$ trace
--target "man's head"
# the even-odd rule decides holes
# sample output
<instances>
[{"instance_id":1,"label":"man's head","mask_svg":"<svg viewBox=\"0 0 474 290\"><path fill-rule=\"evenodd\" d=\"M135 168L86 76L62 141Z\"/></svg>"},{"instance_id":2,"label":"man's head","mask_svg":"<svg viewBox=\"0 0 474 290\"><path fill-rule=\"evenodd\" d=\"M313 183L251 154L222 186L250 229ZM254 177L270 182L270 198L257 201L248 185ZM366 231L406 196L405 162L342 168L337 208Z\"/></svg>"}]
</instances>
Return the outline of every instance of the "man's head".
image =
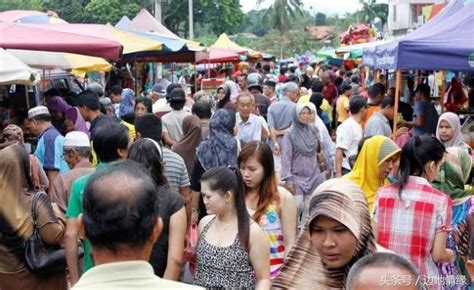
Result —
<instances>
[{"instance_id":1,"label":"man's head","mask_svg":"<svg viewBox=\"0 0 474 290\"><path fill-rule=\"evenodd\" d=\"M122 260L148 260L152 249L161 232L162 224L158 211L159 201L156 194L156 186L146 170L135 162L127 160L114 163L102 170L98 171L91 176L84 191L83 214L78 218L79 231L91 242L97 265Z\"/></svg>"},{"instance_id":2,"label":"man's head","mask_svg":"<svg viewBox=\"0 0 474 290\"><path fill-rule=\"evenodd\" d=\"M325 73L322 74L322 82L324 86L329 85L331 81L330 78L329 74L325 72Z\"/></svg>"},{"instance_id":3,"label":"man's head","mask_svg":"<svg viewBox=\"0 0 474 290\"><path fill-rule=\"evenodd\" d=\"M316 93L314 92L320 93L322 92L324 87L323 83L319 80L318 79L314 79L311 84L311 87L312 93Z\"/></svg>"},{"instance_id":4,"label":"man's head","mask_svg":"<svg viewBox=\"0 0 474 290\"><path fill-rule=\"evenodd\" d=\"M196 102L195 102L192 107L192 113L202 120L208 120L211 118L212 114L212 109L211 102L208 100L200 100Z\"/></svg>"},{"instance_id":5,"label":"man's head","mask_svg":"<svg viewBox=\"0 0 474 290\"><path fill-rule=\"evenodd\" d=\"M159 99L164 98L166 95L166 91L163 85L159 84L155 84L152 88L150 94L149 93L150 100L154 103Z\"/></svg>"},{"instance_id":6,"label":"man's head","mask_svg":"<svg viewBox=\"0 0 474 290\"><path fill-rule=\"evenodd\" d=\"M247 74L242 74L237 77L238 84L241 90L243 91L247 90Z\"/></svg>"},{"instance_id":7,"label":"man's head","mask_svg":"<svg viewBox=\"0 0 474 290\"><path fill-rule=\"evenodd\" d=\"M76 98L79 109L81 115L85 120L91 122L95 114L97 114L100 110L100 102L97 94L93 92L89 91L85 91L81 93Z\"/></svg>"},{"instance_id":8,"label":"man's head","mask_svg":"<svg viewBox=\"0 0 474 290\"><path fill-rule=\"evenodd\" d=\"M385 93L385 87L384 85L380 83L376 83L370 87L368 93L371 104L379 105L382 100Z\"/></svg>"},{"instance_id":9,"label":"man's head","mask_svg":"<svg viewBox=\"0 0 474 290\"><path fill-rule=\"evenodd\" d=\"M383 114L384 114L387 119L392 120L394 119L394 110L395 100L393 97L387 96L386 97L385 96L380 104Z\"/></svg>"},{"instance_id":10,"label":"man's head","mask_svg":"<svg viewBox=\"0 0 474 290\"><path fill-rule=\"evenodd\" d=\"M185 105L186 101L186 95L185 91L181 88L175 88L169 93L168 97L168 101L172 109L178 111L183 109Z\"/></svg>"},{"instance_id":11,"label":"man's head","mask_svg":"<svg viewBox=\"0 0 474 290\"><path fill-rule=\"evenodd\" d=\"M107 97L104 97L100 99L100 104L101 108L100 110L103 114L111 116L115 116L115 113L111 99Z\"/></svg>"},{"instance_id":12,"label":"man's head","mask_svg":"<svg viewBox=\"0 0 474 290\"><path fill-rule=\"evenodd\" d=\"M159 143L161 139L162 131L162 123L161 118L155 115L147 113L135 119L135 122L134 122L137 138L149 138Z\"/></svg>"},{"instance_id":13,"label":"man's head","mask_svg":"<svg viewBox=\"0 0 474 290\"><path fill-rule=\"evenodd\" d=\"M114 104L116 104L120 103L122 90L123 90L122 86L118 85L115 85L110 88L110 98Z\"/></svg>"},{"instance_id":14,"label":"man's head","mask_svg":"<svg viewBox=\"0 0 474 290\"><path fill-rule=\"evenodd\" d=\"M73 131L66 134L64 139L63 150L63 155L65 160L70 168L74 168L78 163L85 161L89 161L91 154L90 142L89 138L86 133L79 131Z\"/></svg>"},{"instance_id":15,"label":"man's head","mask_svg":"<svg viewBox=\"0 0 474 290\"><path fill-rule=\"evenodd\" d=\"M245 94L240 94L237 98L237 108L241 118L247 119L249 116L255 109L255 99L253 95L243 93Z\"/></svg>"},{"instance_id":16,"label":"man's head","mask_svg":"<svg viewBox=\"0 0 474 290\"><path fill-rule=\"evenodd\" d=\"M30 130L33 135L38 136L48 127L51 126L51 116L49 112L47 107L43 106L38 106L33 108L28 111L29 127Z\"/></svg>"},{"instance_id":17,"label":"man's head","mask_svg":"<svg viewBox=\"0 0 474 290\"><path fill-rule=\"evenodd\" d=\"M349 106L350 111L352 115L360 115L361 118L365 117L367 110L367 101L365 98L358 96L353 96L350 101Z\"/></svg>"},{"instance_id":18,"label":"man's head","mask_svg":"<svg viewBox=\"0 0 474 290\"><path fill-rule=\"evenodd\" d=\"M111 162L126 158L131 141L128 132L127 128L123 125L116 122L105 124L97 129L92 139L94 151L96 152L98 160L103 163Z\"/></svg>"},{"instance_id":19,"label":"man's head","mask_svg":"<svg viewBox=\"0 0 474 290\"><path fill-rule=\"evenodd\" d=\"M418 270L406 259L398 255L390 253L376 253L362 258L354 264L351 268L347 278L346 289L351 290L374 289L391 289L414 290L423 289ZM402 283L394 283L393 277L400 277Z\"/></svg>"},{"instance_id":20,"label":"man's head","mask_svg":"<svg viewBox=\"0 0 474 290\"><path fill-rule=\"evenodd\" d=\"M395 97L396 89L395 87L390 87L387 91L386 96Z\"/></svg>"},{"instance_id":21,"label":"man's head","mask_svg":"<svg viewBox=\"0 0 474 290\"><path fill-rule=\"evenodd\" d=\"M415 100L429 100L430 98L431 90L428 84L420 84L416 87L415 94Z\"/></svg>"},{"instance_id":22,"label":"man's head","mask_svg":"<svg viewBox=\"0 0 474 290\"><path fill-rule=\"evenodd\" d=\"M293 82L288 82L283 85L282 92L283 96L288 97L291 101L295 102L298 100L299 94L299 89L297 84Z\"/></svg>"},{"instance_id":23,"label":"man's head","mask_svg":"<svg viewBox=\"0 0 474 290\"><path fill-rule=\"evenodd\" d=\"M352 86L348 84L345 83L341 85L341 93L346 96L349 97L352 95Z\"/></svg>"},{"instance_id":24,"label":"man's head","mask_svg":"<svg viewBox=\"0 0 474 290\"><path fill-rule=\"evenodd\" d=\"M247 80L247 86L251 94L255 95L256 94L262 94L262 85L261 87L262 78L260 74L256 73L252 73L248 75Z\"/></svg>"}]
</instances>

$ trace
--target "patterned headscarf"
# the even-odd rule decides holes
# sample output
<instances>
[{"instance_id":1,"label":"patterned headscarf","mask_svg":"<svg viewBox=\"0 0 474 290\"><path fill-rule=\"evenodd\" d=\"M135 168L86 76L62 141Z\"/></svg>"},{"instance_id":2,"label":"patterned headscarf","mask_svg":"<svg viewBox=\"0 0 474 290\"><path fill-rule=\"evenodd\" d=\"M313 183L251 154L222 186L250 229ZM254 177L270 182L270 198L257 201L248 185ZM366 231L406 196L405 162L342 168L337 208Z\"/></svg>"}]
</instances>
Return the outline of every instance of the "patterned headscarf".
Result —
<instances>
[{"instance_id":1,"label":"patterned headscarf","mask_svg":"<svg viewBox=\"0 0 474 290\"><path fill-rule=\"evenodd\" d=\"M22 129L18 126L13 124L9 124L3 131L2 134L5 141L17 141L21 143L22 145L24 142L24 135Z\"/></svg>"},{"instance_id":2,"label":"patterned headscarf","mask_svg":"<svg viewBox=\"0 0 474 290\"><path fill-rule=\"evenodd\" d=\"M235 120L231 114L226 109L220 109L214 113L209 122L210 135L197 147L197 156L201 164L205 170L219 166L228 166L230 165L235 166L237 162L237 142L233 135L233 131L235 124Z\"/></svg>"},{"instance_id":3,"label":"patterned headscarf","mask_svg":"<svg viewBox=\"0 0 474 290\"><path fill-rule=\"evenodd\" d=\"M436 188L450 196L453 200L460 199L471 196L471 192L469 190L465 190L464 186L470 176L472 165L472 161L471 157L466 149L458 147L450 147L446 149L447 153L444 162L441 166L437 177L434 181L433 184Z\"/></svg>"},{"instance_id":4,"label":"patterned headscarf","mask_svg":"<svg viewBox=\"0 0 474 290\"><path fill-rule=\"evenodd\" d=\"M307 108L315 114L315 106L311 102L306 104L296 104L295 108L293 112L293 125L288 135L296 151L306 156L311 156L315 155L317 148L318 144L319 130L312 124L304 124L299 121L300 114L303 109Z\"/></svg>"},{"instance_id":5,"label":"patterned headscarf","mask_svg":"<svg viewBox=\"0 0 474 290\"><path fill-rule=\"evenodd\" d=\"M350 180L361 187L366 196L369 209L371 213L375 202L375 194L379 187L383 184L383 180L380 180L378 172L378 167L385 161L396 154L400 152L400 148L388 137L377 135L379 136L374 136L366 140L357 158L352 171L342 178Z\"/></svg>"},{"instance_id":6,"label":"patterned headscarf","mask_svg":"<svg viewBox=\"0 0 474 290\"><path fill-rule=\"evenodd\" d=\"M120 105L119 109L119 113L120 117L121 117L129 113L133 113L134 112L135 102L135 94L133 90L128 88L124 88L122 91Z\"/></svg>"},{"instance_id":7,"label":"patterned headscarf","mask_svg":"<svg viewBox=\"0 0 474 290\"><path fill-rule=\"evenodd\" d=\"M461 129L461 125L459 117L457 114L450 112L444 112L439 118L436 131L436 136L443 144L446 148L455 146L460 147L467 148L467 144L465 144L462 136ZM445 142L443 142L440 138L439 128L441 121L446 121L450 126L453 130L453 137L449 140Z\"/></svg>"},{"instance_id":8,"label":"patterned headscarf","mask_svg":"<svg viewBox=\"0 0 474 290\"><path fill-rule=\"evenodd\" d=\"M273 282L273 288L281 289L327 289L332 288L341 289L345 287L346 278L350 268L357 260L376 251L375 239L372 230L370 217L364 193L357 185L350 181L338 178L329 180L321 184L312 195L309 211L310 216L299 236L295 244L290 251L278 277ZM309 227L312 221L322 215L329 217L337 221L347 227L357 240L356 250L354 256L343 268L335 269L326 268L319 254L312 244Z\"/></svg>"}]
</instances>

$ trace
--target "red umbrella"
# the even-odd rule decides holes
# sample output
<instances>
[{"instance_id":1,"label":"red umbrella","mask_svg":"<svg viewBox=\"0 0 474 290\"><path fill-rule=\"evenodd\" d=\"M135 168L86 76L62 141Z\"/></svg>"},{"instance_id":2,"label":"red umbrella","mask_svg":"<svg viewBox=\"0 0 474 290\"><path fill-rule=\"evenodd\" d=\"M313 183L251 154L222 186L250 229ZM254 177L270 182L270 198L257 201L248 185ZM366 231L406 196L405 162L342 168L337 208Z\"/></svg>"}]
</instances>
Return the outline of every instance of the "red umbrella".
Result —
<instances>
[{"instance_id":1,"label":"red umbrella","mask_svg":"<svg viewBox=\"0 0 474 290\"><path fill-rule=\"evenodd\" d=\"M11 23L0 23L0 47L7 49L18 49L63 52L67 52L99 57L117 61L120 57L123 49L120 43L107 37L103 38L96 36L85 35L77 32L68 32L51 29L56 25L27 25Z\"/></svg>"}]
</instances>

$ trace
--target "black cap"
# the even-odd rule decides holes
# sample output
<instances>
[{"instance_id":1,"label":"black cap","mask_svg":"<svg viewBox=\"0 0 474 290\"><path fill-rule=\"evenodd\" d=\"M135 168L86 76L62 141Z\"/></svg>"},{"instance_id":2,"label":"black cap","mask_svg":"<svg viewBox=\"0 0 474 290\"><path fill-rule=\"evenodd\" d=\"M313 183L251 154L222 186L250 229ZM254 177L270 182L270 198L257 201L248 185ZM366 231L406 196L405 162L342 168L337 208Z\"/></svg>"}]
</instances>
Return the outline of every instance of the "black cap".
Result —
<instances>
[{"instance_id":1,"label":"black cap","mask_svg":"<svg viewBox=\"0 0 474 290\"><path fill-rule=\"evenodd\" d=\"M185 101L186 99L186 95L185 91L181 88L174 88L169 94L167 100L168 98L168 102L176 102Z\"/></svg>"},{"instance_id":2,"label":"black cap","mask_svg":"<svg viewBox=\"0 0 474 290\"><path fill-rule=\"evenodd\" d=\"M274 88L276 87L276 82L275 82L271 80L265 80L263 84L263 85L270 86Z\"/></svg>"},{"instance_id":3,"label":"black cap","mask_svg":"<svg viewBox=\"0 0 474 290\"><path fill-rule=\"evenodd\" d=\"M84 106L90 109L95 111L100 109L100 102L97 93L90 91L86 90L78 95L76 98L76 102L79 107L83 107Z\"/></svg>"}]
</instances>

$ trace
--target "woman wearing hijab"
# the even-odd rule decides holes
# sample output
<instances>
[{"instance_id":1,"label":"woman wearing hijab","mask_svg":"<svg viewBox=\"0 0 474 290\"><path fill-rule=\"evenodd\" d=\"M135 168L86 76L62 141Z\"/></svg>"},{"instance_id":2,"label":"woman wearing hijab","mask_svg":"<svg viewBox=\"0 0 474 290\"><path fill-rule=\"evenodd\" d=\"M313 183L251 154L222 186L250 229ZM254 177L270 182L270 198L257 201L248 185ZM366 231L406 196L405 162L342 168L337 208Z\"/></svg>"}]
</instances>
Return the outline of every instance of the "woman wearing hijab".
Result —
<instances>
[{"instance_id":1,"label":"woman wearing hijab","mask_svg":"<svg viewBox=\"0 0 474 290\"><path fill-rule=\"evenodd\" d=\"M56 96L52 98L47 102L47 106L51 113L52 121L53 126L62 134L64 135L65 133L65 123L64 125L65 117L66 110L70 108L70 107L64 100L61 96Z\"/></svg>"},{"instance_id":2,"label":"woman wearing hijab","mask_svg":"<svg viewBox=\"0 0 474 290\"><path fill-rule=\"evenodd\" d=\"M347 180L338 178L326 181L319 186L312 195L309 210L309 217L296 242L288 255L279 275L274 281L272 285L274 289L343 289L351 266L361 258L376 252L375 240L372 230L370 218L365 196L362 190L352 182Z\"/></svg>"},{"instance_id":3,"label":"woman wearing hijab","mask_svg":"<svg viewBox=\"0 0 474 290\"><path fill-rule=\"evenodd\" d=\"M31 217L32 201L36 191L33 187L30 172L28 154L21 145L12 145L0 151L0 200L3 200L0 204L0 227L2 235L0 242L0 289L5 290L28 289L32 290L67 289L65 270L54 274L37 274L29 270L24 262L25 242L33 234L34 222ZM37 216L36 225L39 229L39 235L44 243L50 245L59 245L62 240L65 227L64 221L56 217L48 195L42 194L37 205Z\"/></svg>"},{"instance_id":4,"label":"woman wearing hijab","mask_svg":"<svg viewBox=\"0 0 474 290\"><path fill-rule=\"evenodd\" d=\"M398 161L400 149L390 138L383 136L374 136L365 140L351 172L342 177L353 182L360 186L366 196L369 210L371 214L374 206L376 191L383 185L385 180L393 169L394 164Z\"/></svg>"},{"instance_id":5,"label":"woman wearing hijab","mask_svg":"<svg viewBox=\"0 0 474 290\"><path fill-rule=\"evenodd\" d=\"M47 190L49 186L49 181L45 172L42 166L39 161L34 154L29 154L30 170L30 176L34 186L34 190ZM18 125L10 124L4 129L2 134L5 144L18 144L26 149L24 139L24 135L22 130Z\"/></svg>"},{"instance_id":6,"label":"woman wearing hijab","mask_svg":"<svg viewBox=\"0 0 474 290\"><path fill-rule=\"evenodd\" d=\"M459 147L467 149L472 149L464 142L461 130L461 125L459 117L457 114L450 112L445 112L440 116L438 121L436 133L436 137L441 141L446 148L451 147Z\"/></svg>"},{"instance_id":7,"label":"woman wearing hijab","mask_svg":"<svg viewBox=\"0 0 474 290\"><path fill-rule=\"evenodd\" d=\"M192 172L195 158L196 154L196 149L202 140L202 132L201 128L200 119L194 115L190 115L185 117L182 124L183 128L183 138L172 147L173 151L181 156L185 162L188 171L188 175L192 177Z\"/></svg>"},{"instance_id":8,"label":"woman wearing hijab","mask_svg":"<svg viewBox=\"0 0 474 290\"><path fill-rule=\"evenodd\" d=\"M131 113L134 113L135 107L135 94L133 90L128 88L124 88L122 91L119 109L119 115L121 119L124 115Z\"/></svg>"},{"instance_id":9,"label":"woman wearing hijab","mask_svg":"<svg viewBox=\"0 0 474 290\"><path fill-rule=\"evenodd\" d=\"M293 114L293 124L289 133L283 138L282 155L282 167L281 178L287 188L293 195L297 204L298 210L298 220L300 225L306 219L311 193L326 179L325 172L325 168L321 168L321 164L317 160L317 156L318 152L323 152L325 157L325 164L330 165L330 157L323 142L321 142L319 131L313 124L314 114L315 109L313 104L296 104Z\"/></svg>"},{"instance_id":10,"label":"woman wearing hijab","mask_svg":"<svg viewBox=\"0 0 474 290\"><path fill-rule=\"evenodd\" d=\"M193 211L192 222L196 222L202 218L206 213L200 194L201 189L200 184L200 180L203 173L211 168L219 166L234 166L237 164L238 150L237 141L234 137L235 118L236 114L234 112L224 109L220 109L214 113L209 122L210 135L198 146L196 153L196 157L191 178L192 202Z\"/></svg>"},{"instance_id":11,"label":"woman wearing hijab","mask_svg":"<svg viewBox=\"0 0 474 290\"><path fill-rule=\"evenodd\" d=\"M90 133L86 123L84 119L80 113L78 108L76 107L72 107L68 109L67 109L65 113L65 122L64 120L65 128L65 133L68 133L74 131L80 131L86 133L90 137Z\"/></svg>"},{"instance_id":12,"label":"woman wearing hijab","mask_svg":"<svg viewBox=\"0 0 474 290\"><path fill-rule=\"evenodd\" d=\"M224 85L219 86L216 93L216 101L217 99L216 109L230 109L234 110L235 106L231 100L231 90L229 86L224 84Z\"/></svg>"},{"instance_id":13,"label":"woman wearing hijab","mask_svg":"<svg viewBox=\"0 0 474 290\"><path fill-rule=\"evenodd\" d=\"M470 249L469 242L471 239L468 226L468 213L473 207L473 199L470 191L465 189L465 185L470 175L472 164L472 159L467 151L459 147L451 147L446 149L445 161L441 166L440 171L437 177L433 182L433 186L451 197L453 203L452 212L451 232L448 235L448 247L456 253L456 260L452 263L438 264L438 269L443 276L447 276L451 275L456 276L462 275L469 277L468 273L466 270L465 262L471 257L471 253L474 249Z\"/></svg>"}]
</instances>

